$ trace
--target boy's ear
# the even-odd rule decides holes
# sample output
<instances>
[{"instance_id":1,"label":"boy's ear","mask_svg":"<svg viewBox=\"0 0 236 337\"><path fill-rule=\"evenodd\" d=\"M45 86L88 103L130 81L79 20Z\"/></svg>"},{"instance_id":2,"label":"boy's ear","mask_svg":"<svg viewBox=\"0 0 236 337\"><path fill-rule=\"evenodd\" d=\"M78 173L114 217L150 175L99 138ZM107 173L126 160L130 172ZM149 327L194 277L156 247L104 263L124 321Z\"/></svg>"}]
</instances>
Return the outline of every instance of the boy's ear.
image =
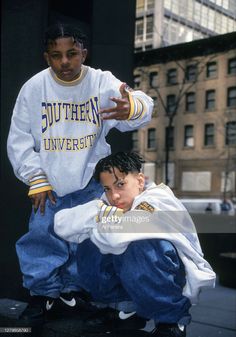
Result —
<instances>
[{"instance_id":1,"label":"boy's ear","mask_svg":"<svg viewBox=\"0 0 236 337\"><path fill-rule=\"evenodd\" d=\"M138 176L139 184L141 190L145 189L144 188L145 182L145 178L144 174L140 172Z\"/></svg>"},{"instance_id":2,"label":"boy's ear","mask_svg":"<svg viewBox=\"0 0 236 337\"><path fill-rule=\"evenodd\" d=\"M45 51L43 55L45 60L48 65L49 66L50 66L49 57L47 51L46 53Z\"/></svg>"},{"instance_id":3,"label":"boy's ear","mask_svg":"<svg viewBox=\"0 0 236 337\"><path fill-rule=\"evenodd\" d=\"M82 52L82 64L86 59L88 51L87 49L83 49Z\"/></svg>"}]
</instances>

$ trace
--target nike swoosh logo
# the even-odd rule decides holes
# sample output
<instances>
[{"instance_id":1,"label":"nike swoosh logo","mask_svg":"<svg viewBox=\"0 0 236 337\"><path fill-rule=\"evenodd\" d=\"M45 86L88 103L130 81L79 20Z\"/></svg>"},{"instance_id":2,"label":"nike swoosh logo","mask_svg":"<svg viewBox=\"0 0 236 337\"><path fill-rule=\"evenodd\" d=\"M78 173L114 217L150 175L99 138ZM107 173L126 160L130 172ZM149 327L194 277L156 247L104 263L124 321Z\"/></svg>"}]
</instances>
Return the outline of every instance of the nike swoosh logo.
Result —
<instances>
[{"instance_id":1,"label":"nike swoosh logo","mask_svg":"<svg viewBox=\"0 0 236 337\"><path fill-rule=\"evenodd\" d=\"M136 314L136 312L126 313L125 313L122 311L120 311L119 314L119 318L123 320L127 319L135 314Z\"/></svg>"},{"instance_id":2,"label":"nike swoosh logo","mask_svg":"<svg viewBox=\"0 0 236 337\"><path fill-rule=\"evenodd\" d=\"M75 298L70 299L72 300L67 300L62 297L59 298L67 305L71 307L74 307L76 305L76 301Z\"/></svg>"},{"instance_id":3,"label":"nike swoosh logo","mask_svg":"<svg viewBox=\"0 0 236 337\"><path fill-rule=\"evenodd\" d=\"M46 309L47 311L51 310L52 307L54 303L54 301L51 302L51 304L48 300L46 303Z\"/></svg>"}]
</instances>

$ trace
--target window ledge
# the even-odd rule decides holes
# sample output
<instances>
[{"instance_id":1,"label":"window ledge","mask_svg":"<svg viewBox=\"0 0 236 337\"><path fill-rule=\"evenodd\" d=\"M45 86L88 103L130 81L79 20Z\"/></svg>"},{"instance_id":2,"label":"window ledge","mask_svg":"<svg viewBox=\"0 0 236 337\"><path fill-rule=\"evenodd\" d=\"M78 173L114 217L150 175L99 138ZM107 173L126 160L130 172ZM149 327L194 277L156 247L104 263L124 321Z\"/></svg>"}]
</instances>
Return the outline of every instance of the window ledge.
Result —
<instances>
[{"instance_id":1,"label":"window ledge","mask_svg":"<svg viewBox=\"0 0 236 337\"><path fill-rule=\"evenodd\" d=\"M166 83L166 87L174 86L180 84L177 82L173 83Z\"/></svg>"},{"instance_id":2,"label":"window ledge","mask_svg":"<svg viewBox=\"0 0 236 337\"><path fill-rule=\"evenodd\" d=\"M227 149L228 147L232 147L235 148L236 146L236 144L227 144L229 145L225 145L224 148Z\"/></svg>"},{"instance_id":3,"label":"window ledge","mask_svg":"<svg viewBox=\"0 0 236 337\"><path fill-rule=\"evenodd\" d=\"M204 110L206 113L211 112L217 111L216 110L216 108L207 108L209 109L205 108Z\"/></svg>"},{"instance_id":4,"label":"window ledge","mask_svg":"<svg viewBox=\"0 0 236 337\"><path fill-rule=\"evenodd\" d=\"M235 110L236 109L236 105L232 106L227 106L227 110Z\"/></svg>"},{"instance_id":5,"label":"window ledge","mask_svg":"<svg viewBox=\"0 0 236 337\"><path fill-rule=\"evenodd\" d=\"M227 73L227 77L231 78L229 77L235 77L236 76L236 72L234 73Z\"/></svg>"},{"instance_id":6,"label":"window ledge","mask_svg":"<svg viewBox=\"0 0 236 337\"><path fill-rule=\"evenodd\" d=\"M195 150L195 146L185 146L181 149L186 150Z\"/></svg>"},{"instance_id":7,"label":"window ledge","mask_svg":"<svg viewBox=\"0 0 236 337\"><path fill-rule=\"evenodd\" d=\"M215 80L219 78L217 74L216 76L213 76L209 77L205 76L205 80Z\"/></svg>"},{"instance_id":8,"label":"window ledge","mask_svg":"<svg viewBox=\"0 0 236 337\"><path fill-rule=\"evenodd\" d=\"M205 150L210 149L214 149L217 147L214 145L206 145L202 146L202 149L204 150L207 149Z\"/></svg>"}]
</instances>

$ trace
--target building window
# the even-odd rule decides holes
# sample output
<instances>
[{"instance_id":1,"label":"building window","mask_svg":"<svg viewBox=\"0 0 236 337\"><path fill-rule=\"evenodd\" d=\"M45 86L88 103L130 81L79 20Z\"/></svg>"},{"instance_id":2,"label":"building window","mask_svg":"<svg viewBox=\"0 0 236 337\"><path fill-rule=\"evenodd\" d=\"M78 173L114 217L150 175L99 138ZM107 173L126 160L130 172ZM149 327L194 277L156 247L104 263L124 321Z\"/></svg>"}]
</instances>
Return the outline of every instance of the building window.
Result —
<instances>
[{"instance_id":1,"label":"building window","mask_svg":"<svg viewBox=\"0 0 236 337\"><path fill-rule=\"evenodd\" d=\"M166 127L166 131L165 136L166 134L165 141L166 148L173 149L174 147L174 127L172 126L170 127Z\"/></svg>"},{"instance_id":2,"label":"building window","mask_svg":"<svg viewBox=\"0 0 236 337\"><path fill-rule=\"evenodd\" d=\"M195 93L191 92L189 93L187 93L186 96L186 111L189 112L194 112L195 110Z\"/></svg>"},{"instance_id":3,"label":"building window","mask_svg":"<svg viewBox=\"0 0 236 337\"><path fill-rule=\"evenodd\" d=\"M228 62L228 74L236 74L236 58L231 58L233 59L229 59Z\"/></svg>"},{"instance_id":4,"label":"building window","mask_svg":"<svg viewBox=\"0 0 236 337\"><path fill-rule=\"evenodd\" d=\"M176 112L176 96L174 95L168 95L167 98L166 111L167 115L170 115Z\"/></svg>"},{"instance_id":5,"label":"building window","mask_svg":"<svg viewBox=\"0 0 236 337\"><path fill-rule=\"evenodd\" d=\"M194 9L193 18L193 22L195 22L200 25L201 23L201 7L202 7L200 3L194 1Z\"/></svg>"},{"instance_id":6,"label":"building window","mask_svg":"<svg viewBox=\"0 0 236 337\"><path fill-rule=\"evenodd\" d=\"M171 0L165 0L164 3L165 10L166 9L171 10Z\"/></svg>"},{"instance_id":7,"label":"building window","mask_svg":"<svg viewBox=\"0 0 236 337\"><path fill-rule=\"evenodd\" d=\"M136 7L137 12L144 11L144 9L145 1L143 0L137 0Z\"/></svg>"},{"instance_id":8,"label":"building window","mask_svg":"<svg viewBox=\"0 0 236 337\"><path fill-rule=\"evenodd\" d=\"M207 62L206 73L207 78L213 78L217 76L217 63L215 62L209 62L208 64Z\"/></svg>"},{"instance_id":9,"label":"building window","mask_svg":"<svg viewBox=\"0 0 236 337\"><path fill-rule=\"evenodd\" d=\"M230 107L235 107L236 105L236 87L230 87L232 88L228 88L227 99L227 106Z\"/></svg>"},{"instance_id":10,"label":"building window","mask_svg":"<svg viewBox=\"0 0 236 337\"><path fill-rule=\"evenodd\" d=\"M214 145L214 124L205 124L204 142L205 147L206 146L209 146Z\"/></svg>"},{"instance_id":11,"label":"building window","mask_svg":"<svg viewBox=\"0 0 236 337\"><path fill-rule=\"evenodd\" d=\"M144 48L145 51L153 49L153 48L152 44L147 44L149 45L145 45Z\"/></svg>"},{"instance_id":12,"label":"building window","mask_svg":"<svg viewBox=\"0 0 236 337\"><path fill-rule=\"evenodd\" d=\"M132 148L133 150L137 150L138 148L138 131L136 130L134 131L133 131L131 135L132 135Z\"/></svg>"},{"instance_id":13,"label":"building window","mask_svg":"<svg viewBox=\"0 0 236 337\"><path fill-rule=\"evenodd\" d=\"M134 88L139 88L140 86L141 80L141 76L139 75L135 75L134 78Z\"/></svg>"},{"instance_id":14,"label":"building window","mask_svg":"<svg viewBox=\"0 0 236 337\"><path fill-rule=\"evenodd\" d=\"M154 72L150 72L149 77L149 84L151 88L159 86L158 85L158 72L156 71L152 71Z\"/></svg>"},{"instance_id":15,"label":"building window","mask_svg":"<svg viewBox=\"0 0 236 337\"><path fill-rule=\"evenodd\" d=\"M148 42L148 40L152 39L153 35L154 20L153 15L149 15L141 18L138 18L135 23L135 42L137 43L144 42Z\"/></svg>"},{"instance_id":16,"label":"building window","mask_svg":"<svg viewBox=\"0 0 236 337\"><path fill-rule=\"evenodd\" d=\"M147 10L154 9L155 5L155 1L153 0L147 0Z\"/></svg>"},{"instance_id":17,"label":"building window","mask_svg":"<svg viewBox=\"0 0 236 337\"><path fill-rule=\"evenodd\" d=\"M154 7L154 0L137 0L136 5L136 9L137 13L147 10L153 9Z\"/></svg>"},{"instance_id":18,"label":"building window","mask_svg":"<svg viewBox=\"0 0 236 337\"><path fill-rule=\"evenodd\" d=\"M154 106L153 109L152 117L157 117L157 106L158 102L157 97L152 97Z\"/></svg>"},{"instance_id":19,"label":"building window","mask_svg":"<svg viewBox=\"0 0 236 337\"><path fill-rule=\"evenodd\" d=\"M208 29L212 30L214 31L215 27L214 29L215 25L215 11L213 9L209 8L208 9Z\"/></svg>"},{"instance_id":20,"label":"building window","mask_svg":"<svg viewBox=\"0 0 236 337\"><path fill-rule=\"evenodd\" d=\"M226 145L236 145L236 121L232 121L234 122L227 122L226 125L226 134L225 141Z\"/></svg>"},{"instance_id":21,"label":"building window","mask_svg":"<svg viewBox=\"0 0 236 337\"><path fill-rule=\"evenodd\" d=\"M188 67L187 65L186 72L186 80L189 81L195 81L197 78L197 66L195 65L189 65Z\"/></svg>"},{"instance_id":22,"label":"building window","mask_svg":"<svg viewBox=\"0 0 236 337\"><path fill-rule=\"evenodd\" d=\"M206 27L207 27L209 18L208 15L208 7L203 5L201 9L201 26Z\"/></svg>"},{"instance_id":23,"label":"building window","mask_svg":"<svg viewBox=\"0 0 236 337\"><path fill-rule=\"evenodd\" d=\"M215 108L215 90L208 90L207 92L206 90L205 101L205 109L207 110L211 110Z\"/></svg>"},{"instance_id":24,"label":"building window","mask_svg":"<svg viewBox=\"0 0 236 337\"><path fill-rule=\"evenodd\" d=\"M155 128L151 128L149 129L148 130L148 137L147 148L150 149L154 149L156 146L156 132Z\"/></svg>"},{"instance_id":25,"label":"building window","mask_svg":"<svg viewBox=\"0 0 236 337\"><path fill-rule=\"evenodd\" d=\"M135 38L136 42L142 42L144 37L144 19L142 18L138 19L137 19L135 23L135 30L136 30L135 34Z\"/></svg>"},{"instance_id":26,"label":"building window","mask_svg":"<svg viewBox=\"0 0 236 337\"><path fill-rule=\"evenodd\" d=\"M185 126L184 135L184 146L187 147L193 147L194 145L193 129L193 125L187 125Z\"/></svg>"},{"instance_id":27,"label":"building window","mask_svg":"<svg viewBox=\"0 0 236 337\"><path fill-rule=\"evenodd\" d=\"M177 82L177 70L175 69L169 69L167 73L167 84L176 84Z\"/></svg>"},{"instance_id":28,"label":"building window","mask_svg":"<svg viewBox=\"0 0 236 337\"><path fill-rule=\"evenodd\" d=\"M136 49L135 47L135 52L138 53L138 52L142 52L142 47L137 47Z\"/></svg>"},{"instance_id":29,"label":"building window","mask_svg":"<svg viewBox=\"0 0 236 337\"><path fill-rule=\"evenodd\" d=\"M154 21L153 15L151 15L147 17L146 20L146 37L147 41L148 39L152 39L153 35L153 31Z\"/></svg>"}]
</instances>

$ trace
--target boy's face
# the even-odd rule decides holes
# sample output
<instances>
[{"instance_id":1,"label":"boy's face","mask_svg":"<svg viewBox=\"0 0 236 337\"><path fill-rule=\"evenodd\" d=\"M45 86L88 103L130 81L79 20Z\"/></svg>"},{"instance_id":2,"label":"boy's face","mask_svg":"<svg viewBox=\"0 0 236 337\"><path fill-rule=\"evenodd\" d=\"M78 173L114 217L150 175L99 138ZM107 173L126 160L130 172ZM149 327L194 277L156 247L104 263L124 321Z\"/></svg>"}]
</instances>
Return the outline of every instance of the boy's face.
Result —
<instances>
[{"instance_id":1,"label":"boy's face","mask_svg":"<svg viewBox=\"0 0 236 337\"><path fill-rule=\"evenodd\" d=\"M120 171L116 168L114 168L115 175L107 171L100 173L100 181L103 186L108 200L111 205L115 206L124 210L125 212L131 209L134 199L137 196L143 191L145 179L143 173L130 173L126 174Z\"/></svg>"},{"instance_id":2,"label":"boy's face","mask_svg":"<svg viewBox=\"0 0 236 337\"><path fill-rule=\"evenodd\" d=\"M73 38L69 37L64 38L60 38L56 39L53 43L49 44L47 52L44 53L44 56L49 66L50 66L57 76L60 79L67 82L74 80L79 77L82 63L86 60L87 50L82 48L81 44L77 42L74 42Z\"/></svg>"}]
</instances>

